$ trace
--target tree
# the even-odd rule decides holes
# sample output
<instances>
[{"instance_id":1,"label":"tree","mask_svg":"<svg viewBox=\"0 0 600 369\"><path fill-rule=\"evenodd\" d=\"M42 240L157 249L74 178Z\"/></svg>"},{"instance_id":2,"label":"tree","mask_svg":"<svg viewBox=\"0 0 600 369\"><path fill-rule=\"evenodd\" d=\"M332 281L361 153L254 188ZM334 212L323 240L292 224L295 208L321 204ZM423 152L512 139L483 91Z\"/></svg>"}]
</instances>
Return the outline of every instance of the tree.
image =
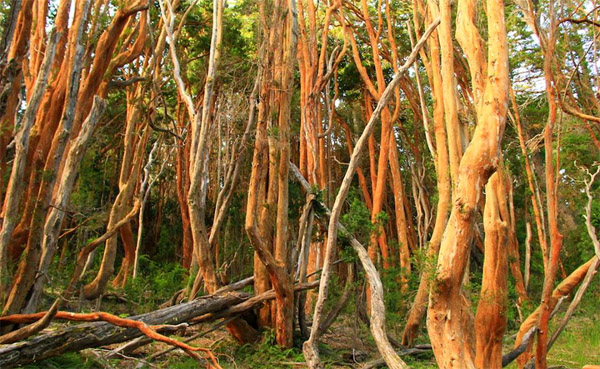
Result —
<instances>
[{"instance_id":1,"label":"tree","mask_svg":"<svg viewBox=\"0 0 600 369\"><path fill-rule=\"evenodd\" d=\"M475 351L473 333L478 342L491 342L493 333L484 328L485 324L479 321L486 315L481 314L473 329L470 305L462 287L473 233L475 219L484 187L491 175L496 171L501 159L498 154L504 128L508 103L508 54L503 2L487 1L488 40L486 56L482 53L486 49L479 32L473 22L475 14L475 2L463 0L458 2L457 37L468 59L471 72L477 123L473 136L453 177L456 186L453 192L453 204L444 237L442 238L434 282L431 287L427 325L438 365L443 368L476 368L478 363L489 363L496 367L501 366L496 355L491 358L480 358L485 352ZM450 3L440 3L441 13L445 24L449 25ZM507 290L500 285L493 285L491 294L505 294ZM493 254L486 253L486 265L494 265ZM493 316L503 313L497 304L489 314ZM453 156L450 150L450 164L452 169ZM501 341L494 340L495 345L501 347ZM452 141L450 127L448 138ZM498 350L490 348L489 354ZM500 247L502 243L496 243L495 247ZM487 286L485 279L482 286Z\"/></svg>"}]
</instances>

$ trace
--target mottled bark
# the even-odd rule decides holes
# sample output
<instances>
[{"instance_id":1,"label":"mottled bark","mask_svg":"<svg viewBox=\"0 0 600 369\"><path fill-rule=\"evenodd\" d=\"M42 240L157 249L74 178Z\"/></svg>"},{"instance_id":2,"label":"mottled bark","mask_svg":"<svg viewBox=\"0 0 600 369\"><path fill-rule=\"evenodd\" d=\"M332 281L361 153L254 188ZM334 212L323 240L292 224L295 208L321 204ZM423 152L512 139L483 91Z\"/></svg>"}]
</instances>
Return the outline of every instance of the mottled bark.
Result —
<instances>
[{"instance_id":1,"label":"mottled bark","mask_svg":"<svg viewBox=\"0 0 600 369\"><path fill-rule=\"evenodd\" d=\"M480 298L475 319L476 342L475 347L475 365L479 368L502 369L502 339L507 325L507 302L508 260L507 243L510 220L505 217L509 214L505 213L507 194L505 186L506 182L503 171L499 170L491 176L486 187L486 199L484 211L485 249L484 254L485 258L484 263Z\"/></svg>"},{"instance_id":2,"label":"mottled bark","mask_svg":"<svg viewBox=\"0 0 600 369\"><path fill-rule=\"evenodd\" d=\"M21 121L21 127L15 138L16 151L2 210L2 228L0 232L0 301L4 302L4 295L7 291L4 285L8 277L7 272L8 246L19 216L19 202L21 198L23 177L25 173L26 159L29 149L30 131L34 123L40 102L45 91L52 61L60 34L54 33L49 39L48 51L44 59L40 74L37 79L31 97ZM4 313L17 311L24 300L23 291L12 290L4 307Z\"/></svg>"},{"instance_id":3,"label":"mottled bark","mask_svg":"<svg viewBox=\"0 0 600 369\"><path fill-rule=\"evenodd\" d=\"M438 199L435 223L426 253L426 262L420 278L418 290L408 315L407 322L402 335L402 344L413 346L419 327L426 311L430 284L434 270L433 261L437 256L444 230L445 230L450 206L451 192L448 145L444 117L444 98L440 60L440 47L438 34L441 30L437 29L428 41L430 52L430 83L434 100L433 118L436 149L435 165L437 177ZM428 3L428 15L426 19L435 18L440 14L434 3Z\"/></svg>"},{"instance_id":4,"label":"mottled bark","mask_svg":"<svg viewBox=\"0 0 600 369\"><path fill-rule=\"evenodd\" d=\"M506 118L509 80L508 71L508 55L503 1L489 0L487 4L488 34L487 60L469 60L470 66L479 70L473 76L480 75L484 78L481 98L476 100L477 112L477 125L471 141L462 157L457 173L452 210L441 244L437 265L437 272L431 288L428 316L428 329L437 363L442 368L475 368L475 339L469 299L465 295L462 286L473 236L474 226L484 186L499 164L498 153ZM478 34L463 35L473 40L479 38L477 29L464 24L462 32L473 32ZM461 0L459 6L463 12L475 7L475 1ZM450 4L444 4L441 10L443 20L449 21ZM477 55L476 44L463 44L466 53ZM473 21L465 17L464 22ZM453 155L450 149L451 165ZM449 140L452 141L449 128ZM444 106L448 108L445 99Z\"/></svg>"}]
</instances>

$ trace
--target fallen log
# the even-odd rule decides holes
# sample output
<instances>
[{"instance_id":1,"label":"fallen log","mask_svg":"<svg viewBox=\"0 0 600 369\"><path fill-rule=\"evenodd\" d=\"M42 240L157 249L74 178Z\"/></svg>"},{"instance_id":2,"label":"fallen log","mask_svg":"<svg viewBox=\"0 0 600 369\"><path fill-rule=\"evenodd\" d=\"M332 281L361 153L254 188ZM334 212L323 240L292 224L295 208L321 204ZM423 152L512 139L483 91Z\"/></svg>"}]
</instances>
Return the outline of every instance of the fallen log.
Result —
<instances>
[{"instance_id":1,"label":"fallen log","mask_svg":"<svg viewBox=\"0 0 600 369\"><path fill-rule=\"evenodd\" d=\"M29 340L0 346L0 367L4 369L23 365L43 360L47 358L65 353L127 341L143 335L139 329L119 327L107 322L94 322L70 326L51 333L40 335ZM214 295L202 297L190 302L173 306L129 318L151 325L177 324L188 321L195 317L221 311L249 299L251 295L239 293L230 293L223 295ZM10 321L11 316L0 317L0 324Z\"/></svg>"},{"instance_id":2,"label":"fallen log","mask_svg":"<svg viewBox=\"0 0 600 369\"><path fill-rule=\"evenodd\" d=\"M64 353L129 341L143 335L138 328L122 328L107 322L94 322L70 326L51 333L40 335L29 340L6 345L0 345L0 368L5 369L40 361ZM188 322L192 324L209 321L240 314L253 309L261 305L266 301L274 299L275 295L272 289L261 294L254 296L245 293L231 292L221 295L211 295L198 298L192 301L128 318L132 320L140 321L150 326L165 326L163 330L168 330L170 325ZM7 324L33 322L43 317L47 312L32 314L17 314L9 316L0 317L0 326ZM315 288L318 284L319 280L309 283L299 283L294 286L294 292Z\"/></svg>"},{"instance_id":3,"label":"fallen log","mask_svg":"<svg viewBox=\"0 0 600 369\"><path fill-rule=\"evenodd\" d=\"M236 291L251 285L254 283L254 276L251 276L236 282L230 284L225 286L218 289L214 294L222 294L226 292Z\"/></svg>"},{"instance_id":4,"label":"fallen log","mask_svg":"<svg viewBox=\"0 0 600 369\"><path fill-rule=\"evenodd\" d=\"M431 348L408 348L406 347L396 352L400 357L407 356L417 356L421 354L428 353L432 353ZM361 369L373 369L385 366L386 364L383 358L379 358L381 359L377 359L364 363L358 367Z\"/></svg>"},{"instance_id":5,"label":"fallen log","mask_svg":"<svg viewBox=\"0 0 600 369\"><path fill-rule=\"evenodd\" d=\"M199 316L189 321L190 325L202 323L217 320L221 318L227 318L205 331L195 334L182 341L188 343L202 336L215 330L248 311L255 309L261 306L266 302L275 298L275 294L272 289L256 296L250 298L239 304L230 307L222 311L215 313L211 313ZM152 340L143 337L139 337L118 349L114 350L108 358L114 358L120 350L128 350L130 352L151 342ZM308 283L299 283L294 286L294 292L299 292L317 287L320 281L318 280ZM164 354L177 349L177 347L171 347L162 351L150 355L149 359L153 359ZM246 279L239 282L248 281Z\"/></svg>"},{"instance_id":6,"label":"fallen log","mask_svg":"<svg viewBox=\"0 0 600 369\"><path fill-rule=\"evenodd\" d=\"M270 290L250 298L245 301L217 312L201 315L191 320L189 324L196 324L214 320L244 313L245 312L261 306L264 302L275 299L275 293L273 289ZM294 287L294 292L298 292L314 288L319 285L320 280L316 280L308 283L297 283Z\"/></svg>"},{"instance_id":7,"label":"fallen log","mask_svg":"<svg viewBox=\"0 0 600 369\"><path fill-rule=\"evenodd\" d=\"M189 355L200 362L203 358L195 352L202 351L207 355L213 363L216 368L220 368L215 357L209 349L198 347L193 347L161 334L157 331L168 328L181 327L181 325L174 326L170 325L160 325L156 326L147 324L141 321L137 320L122 318L106 312L86 313L78 313L60 311L51 313L55 320L79 321L88 322L107 322L116 326L126 328L136 328L148 338L152 340L163 342L182 349ZM12 323L17 323L33 321L37 319L45 320L49 315L49 313L39 313L37 314L21 314L10 316L6 319ZM188 326L184 322L183 325Z\"/></svg>"}]
</instances>

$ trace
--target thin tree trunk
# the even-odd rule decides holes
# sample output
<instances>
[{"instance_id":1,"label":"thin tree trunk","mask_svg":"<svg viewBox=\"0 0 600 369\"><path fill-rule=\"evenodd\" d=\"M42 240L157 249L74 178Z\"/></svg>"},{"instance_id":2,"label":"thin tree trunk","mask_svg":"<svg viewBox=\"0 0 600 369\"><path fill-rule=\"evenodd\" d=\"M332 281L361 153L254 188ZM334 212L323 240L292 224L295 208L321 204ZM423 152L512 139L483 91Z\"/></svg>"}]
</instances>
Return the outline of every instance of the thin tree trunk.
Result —
<instances>
[{"instance_id":1,"label":"thin tree trunk","mask_svg":"<svg viewBox=\"0 0 600 369\"><path fill-rule=\"evenodd\" d=\"M412 63L416 57L418 52L435 27L440 23L436 20L429 28L410 55L407 62L400 68L381 96L377 106L357 143L345 175L333 206L328 227L327 242L318 298L313 317L313 323L309 340L304 343L303 350L305 357L310 368L321 368L322 365L318 355L318 330L322 316L323 306L328 294L328 286L331 260L337 237L338 222L344 201L349 190L353 175L358 165L358 160L374 127L376 121L387 103L392 96L393 92L404 72ZM407 366L395 353L387 340L387 336L378 334L375 338L380 351L391 368L403 368ZM380 314L385 310L372 309L372 313L376 314L377 324L371 323L372 329L384 329L385 316ZM382 285L375 280L370 280L371 292L378 296L377 289ZM376 296L372 296L372 304Z\"/></svg>"},{"instance_id":2,"label":"thin tree trunk","mask_svg":"<svg viewBox=\"0 0 600 369\"><path fill-rule=\"evenodd\" d=\"M514 113L514 118L518 133L521 150L525 160L525 166L529 187L531 194L531 200L537 232L539 245L542 251L543 257L544 268L547 268L548 256L548 251L546 239L546 234L545 223L541 209L541 203L539 197L539 190L532 168L533 163L530 162L526 147L525 137L513 89L510 87L510 95Z\"/></svg>"},{"instance_id":3,"label":"thin tree trunk","mask_svg":"<svg viewBox=\"0 0 600 369\"><path fill-rule=\"evenodd\" d=\"M407 292L408 288L408 278L411 272L410 253L408 235L407 217L405 213L405 202L406 198L400 170L400 165L398 157L398 149L396 143L396 139L392 130L390 140L391 140L389 160L392 183L394 204L395 216L397 232L398 236L399 256L401 272L400 278L401 284L400 288L402 292Z\"/></svg>"},{"instance_id":4,"label":"thin tree trunk","mask_svg":"<svg viewBox=\"0 0 600 369\"><path fill-rule=\"evenodd\" d=\"M507 211L506 201L507 195L505 186L506 182L503 171L500 169L491 176L486 187L486 199L484 213L485 247L485 257L480 297L475 318L476 343L475 350L475 364L477 368L502 369L502 341L507 322L506 313L508 307L507 303L508 261L507 251L508 229L509 220L505 218Z\"/></svg>"},{"instance_id":5,"label":"thin tree trunk","mask_svg":"<svg viewBox=\"0 0 600 369\"><path fill-rule=\"evenodd\" d=\"M524 280L525 290L528 290L530 274L531 262L531 225L527 220L526 225L526 238L525 242L526 252L525 256L524 275Z\"/></svg>"},{"instance_id":6,"label":"thin tree trunk","mask_svg":"<svg viewBox=\"0 0 600 369\"><path fill-rule=\"evenodd\" d=\"M22 119L21 124L21 128L15 137L16 151L9 181L6 192L2 215L2 227L0 234L0 301L4 302L5 295L8 291L4 285L8 279L7 261L8 257L8 246L11 239L12 233L18 221L18 208L22 190L22 184L25 168L25 163L29 148L29 144L30 130L34 123L38 108L47 85L48 76L60 34L54 32L50 37L46 55L41 70L41 72L36 81L33 92ZM13 303L16 290L7 298L9 299L4 307L3 313L8 313L17 312L11 306L19 308L23 300L19 298Z\"/></svg>"},{"instance_id":7,"label":"thin tree trunk","mask_svg":"<svg viewBox=\"0 0 600 369\"><path fill-rule=\"evenodd\" d=\"M539 319L536 352L536 368L541 369L547 369L547 351L549 324L551 310L551 298L559 263L563 237L558 228L558 205L556 175L553 154L554 149L553 138L557 112L557 93L555 89L552 68L552 63L555 46L557 21L554 9L555 1L550 1L548 10L549 16L549 30L548 41L545 45L544 72L549 113L544 133L545 167L546 196L550 242L547 267L545 271L541 305L541 313ZM561 151L557 148L557 166L556 171L558 171L558 153Z\"/></svg>"},{"instance_id":8,"label":"thin tree trunk","mask_svg":"<svg viewBox=\"0 0 600 369\"><path fill-rule=\"evenodd\" d=\"M548 306L552 312L560 300L570 294L584 279L590 269L591 268L598 263L598 258L595 254L592 258L572 272L572 273L559 284L556 287L552 293L551 297L548 301ZM520 327L516 337L514 347L519 347L527 332L535 327L539 328L538 324L542 311L545 307L541 305L527 317ZM520 369L528 362L531 357L530 353L527 351L517 358L517 363Z\"/></svg>"},{"instance_id":9,"label":"thin tree trunk","mask_svg":"<svg viewBox=\"0 0 600 369\"><path fill-rule=\"evenodd\" d=\"M99 121L106 106L106 102L99 97L95 97L95 101L89 116L83 124L79 134L72 144L67 154L61 178L56 186L55 197L46 219L43 230L42 249L41 259L37 274L38 275L32 288L32 292L26 307L25 312L32 312L38 310L44 286L48 278L48 270L50 266L57 249L59 234L64 218L65 214L63 210L66 206L79 171L79 166L85 153L95 127Z\"/></svg>"},{"instance_id":10,"label":"thin tree trunk","mask_svg":"<svg viewBox=\"0 0 600 369\"><path fill-rule=\"evenodd\" d=\"M402 335L402 344L412 346L417 336L418 330L426 310L431 278L434 273L434 267L433 262L438 254L443 234L446 227L451 197L451 182L450 178L448 145L444 117L444 98L440 60L440 48L438 36L439 30L435 30L429 41L431 56L431 71L432 77L430 81L434 98L434 110L433 114L435 139L437 156L435 164L437 177L438 199L435 224L426 254L426 258L415 299L408 315L407 322ZM427 19L437 17L439 12L432 2L428 4L429 15Z\"/></svg>"}]
</instances>

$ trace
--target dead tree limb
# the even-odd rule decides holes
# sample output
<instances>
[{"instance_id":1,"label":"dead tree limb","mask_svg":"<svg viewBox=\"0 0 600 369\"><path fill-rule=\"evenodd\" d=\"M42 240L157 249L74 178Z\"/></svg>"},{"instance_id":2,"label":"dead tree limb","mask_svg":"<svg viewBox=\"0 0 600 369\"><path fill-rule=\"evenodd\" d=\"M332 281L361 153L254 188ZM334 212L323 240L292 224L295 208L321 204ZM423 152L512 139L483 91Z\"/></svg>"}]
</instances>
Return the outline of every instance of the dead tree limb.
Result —
<instances>
[{"instance_id":1,"label":"dead tree limb","mask_svg":"<svg viewBox=\"0 0 600 369\"><path fill-rule=\"evenodd\" d=\"M357 143L351 158L350 163L339 190L331 212L327 235L327 242L325 251L324 264L318 296L313 317L313 324L309 340L304 343L303 350L305 357L310 368L323 368L322 364L319 358L318 347L319 328L321 323L323 307L328 294L329 266L337 238L337 232L340 228L338 220L355 171L358 165L361 154L374 127L377 120L391 97L403 74L412 64L426 40L440 22L437 18L429 27L411 53L406 63L395 73L394 77L381 95L378 104ZM407 366L394 351L385 334L385 308L383 302L383 287L376 269L363 246L353 238L351 245L357 252L368 276L371 293L371 329L378 348L390 368L407 368Z\"/></svg>"},{"instance_id":2,"label":"dead tree limb","mask_svg":"<svg viewBox=\"0 0 600 369\"><path fill-rule=\"evenodd\" d=\"M534 326L524 335L522 340L520 344L516 348L502 356L502 367L506 367L511 363L519 356L526 351L537 329L538 328Z\"/></svg>"},{"instance_id":3,"label":"dead tree limb","mask_svg":"<svg viewBox=\"0 0 600 369\"><path fill-rule=\"evenodd\" d=\"M112 314L104 312L86 313L76 313L61 311L55 313L55 319L71 321L98 322L106 322L118 327L129 328L133 328L137 329L146 336L151 339L163 342L182 349L192 357L198 360L202 358L194 352L201 351L205 353L217 368L220 368L215 356L209 349L198 347L194 347L163 335L157 332L164 325L151 326L141 321L125 318L121 318ZM43 319L49 316L47 313L37 313L35 314L17 314L5 317L4 321L8 321L12 323L25 323L35 319Z\"/></svg>"},{"instance_id":4,"label":"dead tree limb","mask_svg":"<svg viewBox=\"0 0 600 369\"><path fill-rule=\"evenodd\" d=\"M153 342L153 340L147 336L142 336L128 342L125 344L114 349L109 351L104 357L107 359L115 359L121 356L121 355L125 355L134 351L138 348ZM159 327L155 327L156 331L160 333L165 333L174 334L180 331L184 331L189 326L188 322L175 325L163 325ZM184 343L188 343L191 341L185 340ZM172 348L175 349L176 347Z\"/></svg>"},{"instance_id":5,"label":"dead tree limb","mask_svg":"<svg viewBox=\"0 0 600 369\"><path fill-rule=\"evenodd\" d=\"M205 335L216 330L225 325L237 317L230 317L213 325L213 326L206 330L193 335L193 336L187 338L182 342L188 343ZM176 347L170 347L170 348L157 352L151 355L148 359L151 360L177 349Z\"/></svg>"},{"instance_id":6,"label":"dead tree limb","mask_svg":"<svg viewBox=\"0 0 600 369\"><path fill-rule=\"evenodd\" d=\"M0 344L7 344L17 342L25 339L35 334L43 329L49 325L57 313L60 302L61 301L57 299L53 304L49 310L45 312L43 316L33 323L24 327L23 327L0 336Z\"/></svg>"},{"instance_id":7,"label":"dead tree limb","mask_svg":"<svg viewBox=\"0 0 600 369\"><path fill-rule=\"evenodd\" d=\"M129 341L143 335L139 328L122 327L106 322L94 322L70 326L53 332L35 337L27 341L18 342L0 347L0 368L6 369L39 361L68 352L79 351L84 349ZM131 317L125 320L142 322L158 331L170 330L168 325L186 323L193 324L210 321L225 317L235 316L253 309L267 301L274 299L276 294L271 290L256 296L251 296L245 293L231 292L225 294L204 296L193 301ZM34 322L47 315L47 311L34 314L22 314L0 317L0 327L6 324ZM319 280L308 283L295 284L294 291L298 292L318 286ZM65 312L58 312L56 318L65 318ZM239 282L247 283L248 278Z\"/></svg>"},{"instance_id":8,"label":"dead tree limb","mask_svg":"<svg viewBox=\"0 0 600 369\"><path fill-rule=\"evenodd\" d=\"M217 329L222 326L227 324L237 317L237 315L261 306L264 302L275 299L275 294L273 290L270 290L224 310L220 312L206 314L190 321L190 324L195 324L202 323L226 317L225 319L207 330L203 331L185 339L183 342L188 343ZM120 348L111 352L109 358L111 358L126 350L131 351L144 345L152 341L143 338L138 341L139 338ZM224 287L218 291L227 291L239 289L253 282L253 276ZM300 283L295 285L294 292L300 292L318 286L319 281L317 280L310 283ZM148 359L153 359L176 349L178 347L172 347L153 354Z\"/></svg>"},{"instance_id":9,"label":"dead tree limb","mask_svg":"<svg viewBox=\"0 0 600 369\"><path fill-rule=\"evenodd\" d=\"M255 296L243 302L218 312L206 314L207 315L199 316L189 322L193 324L209 321L240 314L242 313L261 306L264 302L275 299L275 293L273 289L270 290ZM318 280L307 283L299 283L294 286L294 292L298 292L317 287L320 281Z\"/></svg>"},{"instance_id":10,"label":"dead tree limb","mask_svg":"<svg viewBox=\"0 0 600 369\"><path fill-rule=\"evenodd\" d=\"M131 340L144 334L137 328L116 326L107 322L94 322L70 326L48 334L41 335L32 339L0 347L0 368L11 368L39 361L68 352L78 351L87 348L102 346ZM229 307L240 303L248 299L250 295L238 293L231 293L224 295L202 297L190 302L128 318L130 320L142 322L148 325L177 324L188 321L195 317L221 311ZM12 318L3 316L0 325ZM39 317L44 315L38 313Z\"/></svg>"},{"instance_id":11,"label":"dead tree limb","mask_svg":"<svg viewBox=\"0 0 600 369\"><path fill-rule=\"evenodd\" d=\"M405 348L396 352L400 356L414 356L419 355L425 353L431 353L433 349L429 348L418 348ZM383 358L375 359L376 360L369 361L358 367L361 369L372 369L382 367L386 365L386 364Z\"/></svg>"}]
</instances>

